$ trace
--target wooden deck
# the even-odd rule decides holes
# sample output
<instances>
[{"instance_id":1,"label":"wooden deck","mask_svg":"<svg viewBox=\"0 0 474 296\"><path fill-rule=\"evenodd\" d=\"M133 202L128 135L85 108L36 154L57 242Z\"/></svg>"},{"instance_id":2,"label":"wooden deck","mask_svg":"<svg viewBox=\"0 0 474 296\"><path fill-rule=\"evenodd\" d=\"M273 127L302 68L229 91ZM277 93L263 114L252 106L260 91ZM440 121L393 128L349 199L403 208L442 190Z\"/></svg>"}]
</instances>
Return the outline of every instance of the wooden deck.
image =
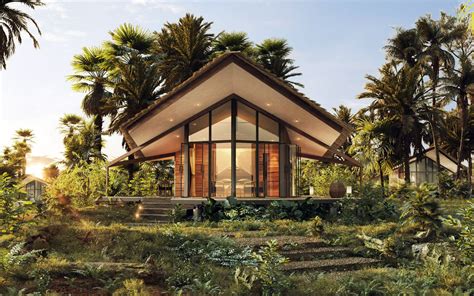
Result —
<instances>
[{"instance_id":1,"label":"wooden deck","mask_svg":"<svg viewBox=\"0 0 474 296\"><path fill-rule=\"evenodd\" d=\"M179 204L189 206L199 205L206 201L208 198L194 197L169 197L147 196L140 197L118 196L104 196L96 200L97 203L110 202L114 203L117 202L143 202L144 200L163 199L169 199L172 204ZM250 203L260 205L267 205L274 201L287 201L302 202L310 196L305 196L303 197L295 197L289 198L285 197L277 198L274 197L270 198L236 198L237 202L242 203ZM343 199L340 198L314 197L310 197L312 201L322 204L333 204ZM224 202L227 198L213 198L217 201Z\"/></svg>"}]
</instances>

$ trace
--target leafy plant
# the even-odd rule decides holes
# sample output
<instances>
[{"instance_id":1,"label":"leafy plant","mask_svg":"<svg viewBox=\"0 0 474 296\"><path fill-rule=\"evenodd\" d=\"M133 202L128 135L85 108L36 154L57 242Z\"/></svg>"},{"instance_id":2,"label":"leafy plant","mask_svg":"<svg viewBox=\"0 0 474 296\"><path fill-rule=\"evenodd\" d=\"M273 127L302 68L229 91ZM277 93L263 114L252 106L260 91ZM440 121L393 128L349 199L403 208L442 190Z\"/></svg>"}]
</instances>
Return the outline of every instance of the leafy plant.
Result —
<instances>
[{"instance_id":1,"label":"leafy plant","mask_svg":"<svg viewBox=\"0 0 474 296\"><path fill-rule=\"evenodd\" d=\"M398 220L398 209L395 203L390 199L383 198L383 191L381 187L376 187L371 184L367 184L360 189L359 197L355 199L353 198L344 198L341 203L340 212L340 219L346 223L357 223L355 224L371 223L375 221L384 221L388 220L391 221Z\"/></svg>"},{"instance_id":2,"label":"leafy plant","mask_svg":"<svg viewBox=\"0 0 474 296\"><path fill-rule=\"evenodd\" d=\"M16 232L22 224L27 223L25 216L33 207L33 202L26 199L26 196L22 192L20 188L7 173L0 174L0 233L7 234Z\"/></svg>"},{"instance_id":3,"label":"leafy plant","mask_svg":"<svg viewBox=\"0 0 474 296\"><path fill-rule=\"evenodd\" d=\"M421 230L421 231L417 233L417 237L427 238L438 232L442 228L441 212L439 202L434 199L438 196L438 192L432 185L422 184L411 195L402 208L402 212L400 217L402 226L413 225Z\"/></svg>"},{"instance_id":4,"label":"leafy plant","mask_svg":"<svg viewBox=\"0 0 474 296\"><path fill-rule=\"evenodd\" d=\"M176 204L174 208L170 211L169 216L174 223L179 222L184 220L186 216L186 211L182 206L181 204Z\"/></svg>"},{"instance_id":5,"label":"leafy plant","mask_svg":"<svg viewBox=\"0 0 474 296\"><path fill-rule=\"evenodd\" d=\"M218 221L222 219L224 216L224 205L221 203L212 198L207 198L207 201L204 202L202 206L202 215L204 220L214 221Z\"/></svg>"},{"instance_id":6,"label":"leafy plant","mask_svg":"<svg viewBox=\"0 0 474 296\"><path fill-rule=\"evenodd\" d=\"M254 283L258 283L260 285L261 295L282 295L289 289L290 285L289 281L280 269L282 265L288 262L288 259L278 253L278 245L276 240L272 240L267 242L265 246L260 249L257 253L253 252L253 257L257 263L254 266L236 270L235 277L236 281L246 287L252 289Z\"/></svg>"},{"instance_id":7,"label":"leafy plant","mask_svg":"<svg viewBox=\"0 0 474 296\"><path fill-rule=\"evenodd\" d=\"M123 281L123 287L117 290L113 293L113 296L147 296L152 294L150 292L145 285L143 280L139 279L126 279L128 280Z\"/></svg>"}]
</instances>

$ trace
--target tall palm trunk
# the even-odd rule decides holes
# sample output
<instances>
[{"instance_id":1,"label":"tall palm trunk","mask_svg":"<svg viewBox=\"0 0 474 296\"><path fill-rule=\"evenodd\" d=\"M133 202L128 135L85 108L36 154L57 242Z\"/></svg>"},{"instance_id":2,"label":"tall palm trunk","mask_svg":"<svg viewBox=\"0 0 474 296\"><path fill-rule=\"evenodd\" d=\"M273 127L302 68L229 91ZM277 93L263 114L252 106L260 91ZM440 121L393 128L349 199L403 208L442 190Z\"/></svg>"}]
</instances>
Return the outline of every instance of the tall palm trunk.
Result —
<instances>
[{"instance_id":1,"label":"tall palm trunk","mask_svg":"<svg viewBox=\"0 0 474 296\"><path fill-rule=\"evenodd\" d=\"M460 111L461 129L460 140L457 158L457 166L456 177L458 180L461 176L461 167L462 167L461 163L463 159L465 146L465 135L468 127L467 96L468 95L463 92L461 92L461 96L460 96L458 104Z\"/></svg>"},{"instance_id":2,"label":"tall palm trunk","mask_svg":"<svg viewBox=\"0 0 474 296\"><path fill-rule=\"evenodd\" d=\"M436 120L435 116L433 113L432 124L432 129L433 143L435 150L435 154L437 169L438 177L438 181L441 175L441 171L440 154L438 142L438 130L436 124L435 125ZM433 66L433 72L434 76L432 80L433 80L433 89L432 106L433 108L437 108L436 96L437 92L437 87L439 78L439 74L440 62L438 58L434 58L432 66Z\"/></svg>"},{"instance_id":3,"label":"tall palm trunk","mask_svg":"<svg viewBox=\"0 0 474 296\"><path fill-rule=\"evenodd\" d=\"M100 154L102 153L102 137L103 121L103 117L100 115L96 115L94 119L94 124L96 131L96 135L94 141L94 147L97 151L99 155Z\"/></svg>"},{"instance_id":4,"label":"tall palm trunk","mask_svg":"<svg viewBox=\"0 0 474 296\"><path fill-rule=\"evenodd\" d=\"M384 176L382 166L382 159L379 159L378 162L379 168L379 172L380 180L382 191L382 197L385 197L385 191Z\"/></svg>"},{"instance_id":5,"label":"tall palm trunk","mask_svg":"<svg viewBox=\"0 0 474 296\"><path fill-rule=\"evenodd\" d=\"M409 143L404 143L404 156L403 154L404 162L404 172L405 176L404 177L406 185L411 183L410 176L410 147Z\"/></svg>"}]
</instances>

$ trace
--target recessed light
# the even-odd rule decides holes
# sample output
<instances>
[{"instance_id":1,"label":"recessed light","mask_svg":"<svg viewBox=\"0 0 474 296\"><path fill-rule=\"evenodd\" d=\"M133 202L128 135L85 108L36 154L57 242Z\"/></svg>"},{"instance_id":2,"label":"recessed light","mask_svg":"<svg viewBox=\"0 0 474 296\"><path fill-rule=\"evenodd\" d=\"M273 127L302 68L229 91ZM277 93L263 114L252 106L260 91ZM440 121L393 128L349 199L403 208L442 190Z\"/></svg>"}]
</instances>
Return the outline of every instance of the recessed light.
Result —
<instances>
[{"instance_id":1,"label":"recessed light","mask_svg":"<svg viewBox=\"0 0 474 296\"><path fill-rule=\"evenodd\" d=\"M267 103L266 106L268 106L268 107L272 105L269 103Z\"/></svg>"},{"instance_id":2,"label":"recessed light","mask_svg":"<svg viewBox=\"0 0 474 296\"><path fill-rule=\"evenodd\" d=\"M299 123L299 120L297 119L294 120L295 123Z\"/></svg>"},{"instance_id":3,"label":"recessed light","mask_svg":"<svg viewBox=\"0 0 474 296\"><path fill-rule=\"evenodd\" d=\"M197 123L193 123L192 126L197 126Z\"/></svg>"},{"instance_id":4,"label":"recessed light","mask_svg":"<svg viewBox=\"0 0 474 296\"><path fill-rule=\"evenodd\" d=\"M201 106L201 103L197 103L196 105L197 107Z\"/></svg>"},{"instance_id":5,"label":"recessed light","mask_svg":"<svg viewBox=\"0 0 474 296\"><path fill-rule=\"evenodd\" d=\"M168 120L171 122L173 122L175 120L171 118L171 119Z\"/></svg>"},{"instance_id":6,"label":"recessed light","mask_svg":"<svg viewBox=\"0 0 474 296\"><path fill-rule=\"evenodd\" d=\"M176 138L180 138L180 135L176 135Z\"/></svg>"},{"instance_id":7,"label":"recessed light","mask_svg":"<svg viewBox=\"0 0 474 296\"><path fill-rule=\"evenodd\" d=\"M301 140L301 138L297 137L296 139L297 141Z\"/></svg>"}]
</instances>

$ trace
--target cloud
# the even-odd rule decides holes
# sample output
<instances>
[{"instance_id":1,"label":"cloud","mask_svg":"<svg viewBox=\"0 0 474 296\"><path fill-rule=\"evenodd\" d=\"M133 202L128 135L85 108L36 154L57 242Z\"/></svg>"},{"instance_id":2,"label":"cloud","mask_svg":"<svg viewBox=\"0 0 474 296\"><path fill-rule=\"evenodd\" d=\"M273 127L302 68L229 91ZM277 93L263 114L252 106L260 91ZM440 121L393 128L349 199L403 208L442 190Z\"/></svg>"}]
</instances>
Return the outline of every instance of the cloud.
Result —
<instances>
[{"instance_id":1,"label":"cloud","mask_svg":"<svg viewBox=\"0 0 474 296\"><path fill-rule=\"evenodd\" d=\"M166 12L172 12L170 13L177 14L182 13L185 9L181 6L177 4L155 0L131 0L131 3L135 5L146 6L153 8L156 8Z\"/></svg>"},{"instance_id":2,"label":"cloud","mask_svg":"<svg viewBox=\"0 0 474 296\"><path fill-rule=\"evenodd\" d=\"M44 2L46 5L40 8L41 10L48 11L55 13L59 18L64 19L68 18L68 16L66 8L57 0L44 0Z\"/></svg>"},{"instance_id":3,"label":"cloud","mask_svg":"<svg viewBox=\"0 0 474 296\"><path fill-rule=\"evenodd\" d=\"M54 30L52 31L47 31L43 33L42 38L43 38L48 41L58 43L64 43L69 41L75 38L84 37L87 35L86 33L81 31L75 30L68 30L64 31Z\"/></svg>"}]
</instances>

